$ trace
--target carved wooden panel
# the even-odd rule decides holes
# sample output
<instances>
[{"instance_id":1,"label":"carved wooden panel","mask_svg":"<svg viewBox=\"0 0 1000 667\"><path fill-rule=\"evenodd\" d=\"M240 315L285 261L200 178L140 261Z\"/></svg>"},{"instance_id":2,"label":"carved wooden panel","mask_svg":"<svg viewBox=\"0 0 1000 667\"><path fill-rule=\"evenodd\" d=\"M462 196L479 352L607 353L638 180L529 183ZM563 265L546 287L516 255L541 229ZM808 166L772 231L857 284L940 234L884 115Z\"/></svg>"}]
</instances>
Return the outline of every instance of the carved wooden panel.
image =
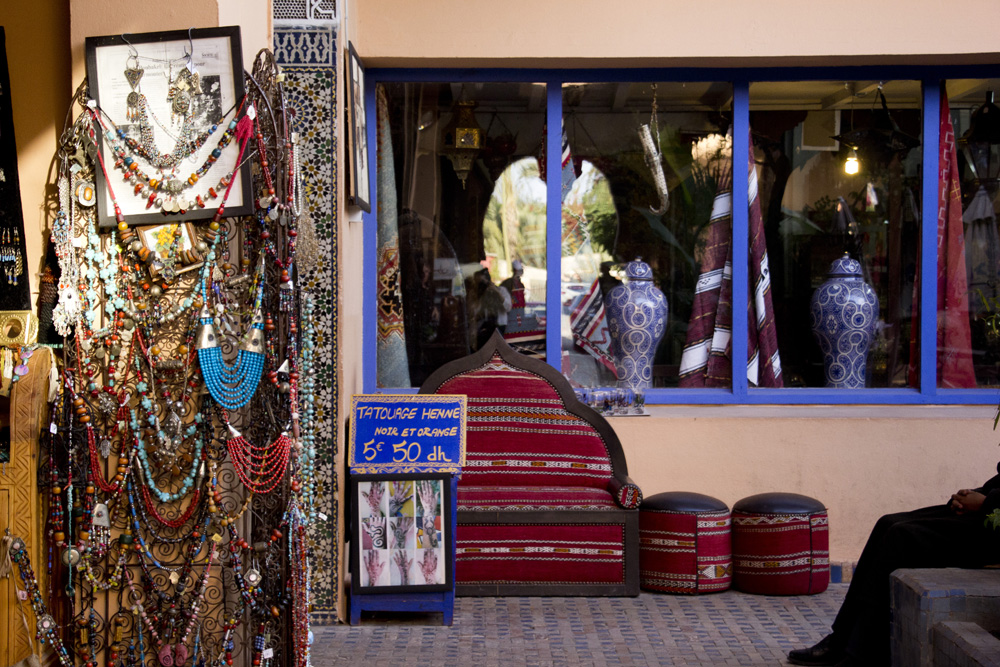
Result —
<instances>
[{"instance_id":1,"label":"carved wooden panel","mask_svg":"<svg viewBox=\"0 0 1000 667\"><path fill-rule=\"evenodd\" d=\"M0 532L6 528L24 540L36 574L43 578L46 568L41 556L41 510L37 481L39 436L46 421L49 372L54 357L48 348L39 348L28 361L29 373L15 384L12 390L10 403L11 459L4 474L0 474ZM12 580L0 580L0 631L13 641L0 641L0 665L10 665L28 656L31 649L28 635L18 609L15 590ZM35 619L30 606L26 602L23 607L28 616L28 625L34 635ZM20 579L15 566L11 576ZM39 583L45 591L44 582Z\"/></svg>"}]
</instances>

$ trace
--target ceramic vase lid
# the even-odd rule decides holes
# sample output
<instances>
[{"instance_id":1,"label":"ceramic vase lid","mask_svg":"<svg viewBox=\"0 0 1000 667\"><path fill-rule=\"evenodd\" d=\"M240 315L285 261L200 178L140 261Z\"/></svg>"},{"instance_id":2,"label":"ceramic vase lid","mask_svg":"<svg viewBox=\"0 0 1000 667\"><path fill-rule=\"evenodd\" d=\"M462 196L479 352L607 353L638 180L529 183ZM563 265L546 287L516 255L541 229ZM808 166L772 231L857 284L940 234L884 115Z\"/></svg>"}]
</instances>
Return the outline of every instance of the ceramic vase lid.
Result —
<instances>
[{"instance_id":1,"label":"ceramic vase lid","mask_svg":"<svg viewBox=\"0 0 1000 667\"><path fill-rule=\"evenodd\" d=\"M642 257L636 257L636 259L626 264L625 274L629 280L644 280L651 281L653 277L651 269L648 264L642 261Z\"/></svg>"},{"instance_id":2,"label":"ceramic vase lid","mask_svg":"<svg viewBox=\"0 0 1000 667\"><path fill-rule=\"evenodd\" d=\"M831 265L828 274L831 277L862 277L861 265L858 261L851 258L846 251L843 256L834 261Z\"/></svg>"}]
</instances>

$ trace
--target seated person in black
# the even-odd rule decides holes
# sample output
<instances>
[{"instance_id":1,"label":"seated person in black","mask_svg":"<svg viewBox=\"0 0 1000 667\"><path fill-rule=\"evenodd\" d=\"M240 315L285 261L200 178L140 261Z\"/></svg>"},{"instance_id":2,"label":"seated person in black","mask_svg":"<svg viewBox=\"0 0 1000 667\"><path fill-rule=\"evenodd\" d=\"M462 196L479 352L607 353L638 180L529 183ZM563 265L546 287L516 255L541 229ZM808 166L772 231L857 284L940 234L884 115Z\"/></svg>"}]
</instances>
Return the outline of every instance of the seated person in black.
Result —
<instances>
[{"instance_id":1,"label":"seated person in black","mask_svg":"<svg viewBox=\"0 0 1000 667\"><path fill-rule=\"evenodd\" d=\"M890 574L898 568L977 568L1000 562L1000 531L985 525L985 516L1000 506L1000 473L976 489L961 489L946 504L883 516L875 525L861 554L843 604L832 626L833 632L813 647L790 651L789 662L796 665L890 665Z\"/></svg>"}]
</instances>

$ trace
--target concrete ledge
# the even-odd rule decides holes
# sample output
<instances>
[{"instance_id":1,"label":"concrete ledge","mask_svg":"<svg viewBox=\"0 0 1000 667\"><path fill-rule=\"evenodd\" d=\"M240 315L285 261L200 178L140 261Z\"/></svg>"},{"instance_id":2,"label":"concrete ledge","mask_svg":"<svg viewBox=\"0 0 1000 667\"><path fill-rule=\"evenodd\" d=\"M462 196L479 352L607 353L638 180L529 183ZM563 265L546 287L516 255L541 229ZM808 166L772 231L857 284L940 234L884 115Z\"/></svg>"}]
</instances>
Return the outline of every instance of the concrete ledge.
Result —
<instances>
[{"instance_id":1,"label":"concrete ledge","mask_svg":"<svg viewBox=\"0 0 1000 667\"><path fill-rule=\"evenodd\" d=\"M934 667L1000 667L1000 640L976 623L968 622L946 621L936 625L932 631Z\"/></svg>"},{"instance_id":2,"label":"concrete ledge","mask_svg":"<svg viewBox=\"0 0 1000 667\"><path fill-rule=\"evenodd\" d=\"M1000 573L996 570L969 570L947 568L943 569L899 569L891 576L892 640L892 666L897 667L929 667L934 664L934 627L941 623L952 622L968 622L977 624L986 632L1000 631Z\"/></svg>"}]
</instances>

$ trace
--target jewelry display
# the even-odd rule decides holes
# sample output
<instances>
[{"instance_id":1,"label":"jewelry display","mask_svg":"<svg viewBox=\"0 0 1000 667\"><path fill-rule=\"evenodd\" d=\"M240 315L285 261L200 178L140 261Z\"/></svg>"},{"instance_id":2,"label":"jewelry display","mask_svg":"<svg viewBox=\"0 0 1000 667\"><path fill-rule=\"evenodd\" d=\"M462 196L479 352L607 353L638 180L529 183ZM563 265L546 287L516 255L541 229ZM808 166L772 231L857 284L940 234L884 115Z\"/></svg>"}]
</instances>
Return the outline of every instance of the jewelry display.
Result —
<instances>
[{"instance_id":1,"label":"jewelry display","mask_svg":"<svg viewBox=\"0 0 1000 667\"><path fill-rule=\"evenodd\" d=\"M317 521L316 304L296 277L296 241L306 202L301 187L302 156L273 56L262 51L244 82L247 92L217 124L196 132L194 122L208 83L199 73L194 52L182 59L158 60L137 43L123 64L127 95L118 118L88 98L86 82L73 98L81 108L62 133L57 161L58 210L51 222L51 238L60 269L52 321L63 340L59 393L52 406L40 477L46 490L47 591L41 588L21 539L14 536L10 555L35 611L39 639L50 644L63 667L206 667L310 665L311 525ZM209 206L215 210L210 220L136 227L117 197L144 197L148 207L172 213ZM225 211L237 170L247 162L255 176L254 215L233 217ZM33 345L6 349L0 363L10 385L25 374ZM98 226L94 182L103 176L117 225L109 230ZM219 153L236 141L237 166L219 175L212 171ZM8 276L6 245L20 242L0 229L0 266ZM191 171L182 170L208 141L217 147ZM153 94L153 71L168 78L167 95ZM99 140L109 146L115 163L99 150ZM214 184L205 190L198 183L209 176Z\"/></svg>"}]
</instances>

